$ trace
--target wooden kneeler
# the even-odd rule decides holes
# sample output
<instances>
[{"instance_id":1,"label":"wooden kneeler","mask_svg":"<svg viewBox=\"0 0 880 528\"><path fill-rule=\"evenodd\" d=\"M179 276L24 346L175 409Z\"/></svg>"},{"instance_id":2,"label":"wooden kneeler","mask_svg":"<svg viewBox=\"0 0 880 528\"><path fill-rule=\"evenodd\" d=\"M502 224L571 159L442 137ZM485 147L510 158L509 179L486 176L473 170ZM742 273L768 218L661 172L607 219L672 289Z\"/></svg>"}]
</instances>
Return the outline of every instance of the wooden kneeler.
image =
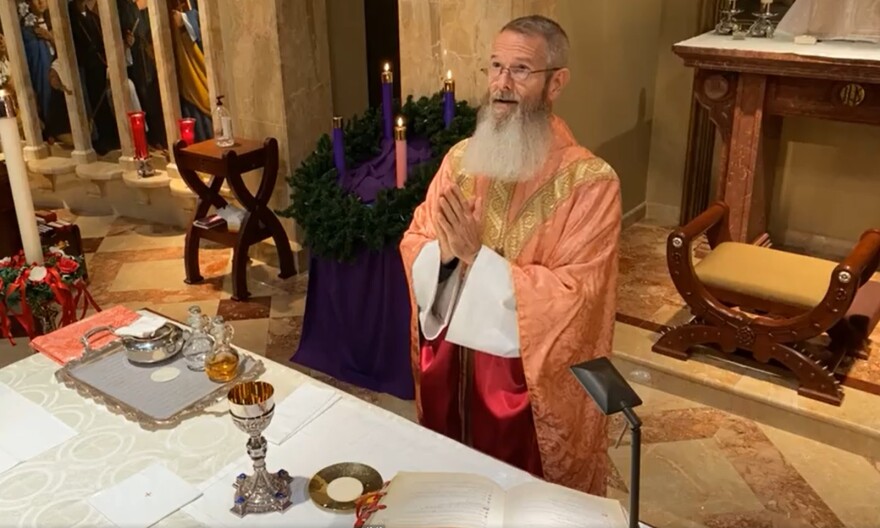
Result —
<instances>
[{"instance_id":1,"label":"wooden kneeler","mask_svg":"<svg viewBox=\"0 0 880 528\"><path fill-rule=\"evenodd\" d=\"M699 345L716 345L727 354L739 349L749 351L758 362L766 363L774 359L792 372L799 382L798 394L839 406L844 395L834 372L847 354L865 356L867 339L880 318L880 283L869 281L880 263L880 230L866 230L851 253L840 263L732 241L728 229L728 207L719 201L686 225L670 234L667 241L667 263L673 282L694 316L690 322L667 331L652 348L656 352L683 360L688 358L692 347ZM706 233L712 251L695 266L691 257L694 239ZM819 354L808 351L805 342L823 334L827 334L829 343Z\"/></svg>"}]
</instances>

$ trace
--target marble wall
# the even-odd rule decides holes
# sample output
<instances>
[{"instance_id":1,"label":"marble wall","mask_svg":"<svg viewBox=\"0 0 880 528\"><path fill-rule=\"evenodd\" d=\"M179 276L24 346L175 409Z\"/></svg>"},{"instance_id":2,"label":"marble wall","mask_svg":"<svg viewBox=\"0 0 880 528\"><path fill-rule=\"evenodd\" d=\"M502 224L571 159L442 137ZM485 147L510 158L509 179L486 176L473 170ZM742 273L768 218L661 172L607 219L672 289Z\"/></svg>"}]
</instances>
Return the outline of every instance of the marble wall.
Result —
<instances>
[{"instance_id":1,"label":"marble wall","mask_svg":"<svg viewBox=\"0 0 880 528\"><path fill-rule=\"evenodd\" d=\"M223 49L222 60L223 77L220 83L226 90L225 101L233 115L236 135L257 139L271 137L278 138L281 158L278 181L270 204L279 209L289 204L289 191L286 178L312 149L318 136L329 131L332 114L329 50L325 0L276 0L255 2L251 0L218 0L216 4ZM292 221L286 224L291 239L298 240ZM256 177L249 175L247 182L253 186Z\"/></svg>"},{"instance_id":2,"label":"marble wall","mask_svg":"<svg viewBox=\"0 0 880 528\"><path fill-rule=\"evenodd\" d=\"M411 94L415 96L428 95L441 90L446 72L451 69L456 82L456 97L477 104L486 91L486 81L480 70L488 60L492 41L500 28L515 17L531 14L553 15L558 0L399 0L400 41L401 45L399 70L403 98Z\"/></svg>"},{"instance_id":3,"label":"marble wall","mask_svg":"<svg viewBox=\"0 0 880 528\"><path fill-rule=\"evenodd\" d=\"M334 114L347 118L361 114L369 107L369 91L367 65L365 12L363 2L347 0L327 0L327 17L330 46L330 60L332 83L333 109Z\"/></svg>"},{"instance_id":4,"label":"marble wall","mask_svg":"<svg viewBox=\"0 0 880 528\"><path fill-rule=\"evenodd\" d=\"M643 209L651 147L652 117L659 101L656 97L655 75L657 67L657 48L660 29L661 6L666 0L593 0L586 2L579 0L556 0L556 18L568 32L571 46L570 57L571 81L555 108L556 113L566 120L578 140L614 167L620 177L623 211L641 214Z\"/></svg>"}]
</instances>

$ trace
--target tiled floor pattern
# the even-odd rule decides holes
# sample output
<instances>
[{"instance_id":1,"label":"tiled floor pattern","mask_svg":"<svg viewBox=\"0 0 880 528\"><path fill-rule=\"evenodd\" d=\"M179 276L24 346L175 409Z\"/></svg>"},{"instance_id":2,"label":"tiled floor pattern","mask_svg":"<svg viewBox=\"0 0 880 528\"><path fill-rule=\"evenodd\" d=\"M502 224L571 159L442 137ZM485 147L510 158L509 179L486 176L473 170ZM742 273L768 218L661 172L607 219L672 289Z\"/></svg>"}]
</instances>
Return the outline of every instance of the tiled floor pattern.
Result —
<instances>
[{"instance_id":1,"label":"tiled floor pattern","mask_svg":"<svg viewBox=\"0 0 880 528\"><path fill-rule=\"evenodd\" d=\"M647 380L634 385L645 403L638 411L643 420L642 518L658 527L755 528L864 528L880 526L880 455L868 459L661 391ZM196 304L210 314L220 314L232 322L238 345L292 367L288 360L296 349L302 325L307 284L305 275L280 281L276 270L255 260L249 270L250 301L238 304L230 299L230 250L205 245L202 254L203 285L184 285L182 257L183 235L181 231L114 217L73 217L82 230L94 297L101 306L121 304L135 308L149 308L173 318L185 319L188 306ZM625 231L621 259L620 312L635 323L674 324L680 315L681 302L665 277L666 269L661 246L667 230L638 224ZM626 501L629 473L628 435L618 447L614 446L623 423L615 417L609 430L613 468L609 494ZM310 374L410 419L414 419L413 403L343 384L318 373ZM24 339L16 347L0 344L0 366L29 353Z\"/></svg>"}]
</instances>

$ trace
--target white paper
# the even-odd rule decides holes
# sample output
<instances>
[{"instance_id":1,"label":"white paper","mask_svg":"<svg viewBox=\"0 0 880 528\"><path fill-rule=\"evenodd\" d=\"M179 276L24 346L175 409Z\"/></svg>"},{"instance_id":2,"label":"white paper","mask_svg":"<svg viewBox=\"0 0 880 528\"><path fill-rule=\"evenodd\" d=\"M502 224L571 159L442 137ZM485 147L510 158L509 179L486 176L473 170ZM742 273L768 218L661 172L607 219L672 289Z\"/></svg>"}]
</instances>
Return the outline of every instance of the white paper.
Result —
<instances>
[{"instance_id":1,"label":"white paper","mask_svg":"<svg viewBox=\"0 0 880 528\"><path fill-rule=\"evenodd\" d=\"M318 386L309 382L300 386L284 400L276 405L273 419L268 428L264 431L263 435L271 444L279 445L283 443L328 409L339 400L340 396L335 390Z\"/></svg>"},{"instance_id":2,"label":"white paper","mask_svg":"<svg viewBox=\"0 0 880 528\"><path fill-rule=\"evenodd\" d=\"M118 336L148 337L154 335L152 334L166 323L165 319L152 314L143 314L135 321L128 326L119 328L115 332Z\"/></svg>"},{"instance_id":3,"label":"white paper","mask_svg":"<svg viewBox=\"0 0 880 528\"><path fill-rule=\"evenodd\" d=\"M536 482L516 487L509 491L506 498L505 527L528 526L532 528L626 528L627 521L620 503L616 500L590 495L546 482Z\"/></svg>"},{"instance_id":4,"label":"white paper","mask_svg":"<svg viewBox=\"0 0 880 528\"><path fill-rule=\"evenodd\" d=\"M146 528L153 525L199 497L201 493L196 487L186 482L161 464L154 464L128 478L116 485L99 492L89 498L89 503L115 525L126 528Z\"/></svg>"},{"instance_id":5,"label":"white paper","mask_svg":"<svg viewBox=\"0 0 880 528\"><path fill-rule=\"evenodd\" d=\"M19 464L20 460L5 451L0 448L0 474L1 474Z\"/></svg>"},{"instance_id":6,"label":"white paper","mask_svg":"<svg viewBox=\"0 0 880 528\"><path fill-rule=\"evenodd\" d=\"M0 450L11 457L23 462L39 455L63 443L77 435L77 432L45 409L20 394L4 384L0 383L0 425Z\"/></svg>"},{"instance_id":7,"label":"white paper","mask_svg":"<svg viewBox=\"0 0 880 528\"><path fill-rule=\"evenodd\" d=\"M430 528L441 527L468 528L501 528L503 524L505 499L503 490L492 481L478 475L439 473L401 473L393 480L383 504L387 507L370 517L371 524L392 526L396 528ZM525 523L520 526L529 526Z\"/></svg>"}]
</instances>

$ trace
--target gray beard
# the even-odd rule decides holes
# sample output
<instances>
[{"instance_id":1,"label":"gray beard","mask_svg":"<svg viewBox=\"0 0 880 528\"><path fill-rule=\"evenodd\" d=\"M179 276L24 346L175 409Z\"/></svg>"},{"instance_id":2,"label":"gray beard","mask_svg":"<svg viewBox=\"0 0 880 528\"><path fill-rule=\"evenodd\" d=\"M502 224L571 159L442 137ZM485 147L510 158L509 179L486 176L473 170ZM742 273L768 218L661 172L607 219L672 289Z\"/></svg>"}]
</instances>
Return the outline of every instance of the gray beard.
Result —
<instances>
[{"instance_id":1,"label":"gray beard","mask_svg":"<svg viewBox=\"0 0 880 528\"><path fill-rule=\"evenodd\" d=\"M528 107L520 102L514 112L500 119L496 119L492 112L491 105L487 99L479 112L477 126L474 134L469 140L462 159L462 169L469 174L480 175L495 180L507 182L527 181L537 176L547 159L552 138L549 106L541 104Z\"/></svg>"}]
</instances>

